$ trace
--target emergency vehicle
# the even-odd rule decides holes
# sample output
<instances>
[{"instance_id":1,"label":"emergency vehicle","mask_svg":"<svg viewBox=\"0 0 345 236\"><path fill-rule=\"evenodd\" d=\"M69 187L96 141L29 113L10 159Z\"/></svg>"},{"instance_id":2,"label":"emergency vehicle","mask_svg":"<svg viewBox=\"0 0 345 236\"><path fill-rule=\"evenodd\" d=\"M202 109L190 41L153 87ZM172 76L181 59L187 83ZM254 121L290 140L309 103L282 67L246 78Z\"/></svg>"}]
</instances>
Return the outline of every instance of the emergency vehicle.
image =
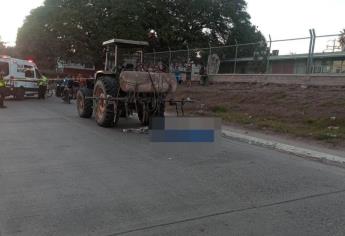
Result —
<instances>
[{"instance_id":1,"label":"emergency vehicle","mask_svg":"<svg viewBox=\"0 0 345 236\"><path fill-rule=\"evenodd\" d=\"M9 92L10 93L6 95L12 96L11 95L15 98L19 100L24 99L25 95L31 96L38 93L38 80L42 77L36 65L33 61L29 60L24 60L8 57L10 56L0 56L0 69L4 74L4 78L6 82L6 86Z\"/></svg>"}]
</instances>

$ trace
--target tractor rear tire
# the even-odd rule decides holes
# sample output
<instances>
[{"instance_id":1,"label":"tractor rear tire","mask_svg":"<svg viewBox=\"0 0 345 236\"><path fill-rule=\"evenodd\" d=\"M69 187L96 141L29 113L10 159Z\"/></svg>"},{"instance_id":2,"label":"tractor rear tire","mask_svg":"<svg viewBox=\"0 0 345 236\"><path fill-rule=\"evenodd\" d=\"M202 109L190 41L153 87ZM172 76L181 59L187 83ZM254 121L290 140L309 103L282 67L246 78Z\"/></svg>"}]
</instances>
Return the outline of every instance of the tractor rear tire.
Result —
<instances>
[{"instance_id":1,"label":"tractor rear tire","mask_svg":"<svg viewBox=\"0 0 345 236\"><path fill-rule=\"evenodd\" d=\"M107 100L108 96L115 97L119 89L119 84L117 79L111 76L106 76L106 75L99 78L95 84L94 89L93 96L97 98L95 107L95 119L98 125L102 127L113 127L117 122L119 118L119 111L115 105Z\"/></svg>"},{"instance_id":2,"label":"tractor rear tire","mask_svg":"<svg viewBox=\"0 0 345 236\"><path fill-rule=\"evenodd\" d=\"M86 99L86 97L92 97L92 90L85 88L81 88L77 93L77 102L76 100L77 105L77 109L80 117L83 118L91 118L91 117L93 113L93 100L91 99Z\"/></svg>"}]
</instances>

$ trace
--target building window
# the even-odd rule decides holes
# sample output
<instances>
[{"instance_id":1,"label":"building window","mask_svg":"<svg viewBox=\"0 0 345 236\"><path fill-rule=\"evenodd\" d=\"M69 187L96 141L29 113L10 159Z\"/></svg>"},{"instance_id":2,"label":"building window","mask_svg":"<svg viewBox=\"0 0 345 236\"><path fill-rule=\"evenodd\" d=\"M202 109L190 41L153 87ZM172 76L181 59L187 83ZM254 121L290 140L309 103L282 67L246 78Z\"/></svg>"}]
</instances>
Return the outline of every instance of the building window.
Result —
<instances>
[{"instance_id":1,"label":"building window","mask_svg":"<svg viewBox=\"0 0 345 236\"><path fill-rule=\"evenodd\" d=\"M333 64L332 73L341 73L342 71L342 61L334 61Z\"/></svg>"},{"instance_id":2,"label":"building window","mask_svg":"<svg viewBox=\"0 0 345 236\"><path fill-rule=\"evenodd\" d=\"M321 73L331 73L331 61L322 61L322 66L321 64L322 70L321 68Z\"/></svg>"}]
</instances>

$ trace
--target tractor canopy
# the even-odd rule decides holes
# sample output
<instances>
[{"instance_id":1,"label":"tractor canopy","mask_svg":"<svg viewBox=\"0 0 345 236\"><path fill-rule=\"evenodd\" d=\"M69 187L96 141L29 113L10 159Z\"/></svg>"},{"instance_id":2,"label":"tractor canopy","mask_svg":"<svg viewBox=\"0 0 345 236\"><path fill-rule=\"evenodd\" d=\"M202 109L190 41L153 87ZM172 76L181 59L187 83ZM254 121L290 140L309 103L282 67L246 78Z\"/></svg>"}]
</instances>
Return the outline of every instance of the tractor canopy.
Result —
<instances>
[{"instance_id":1,"label":"tractor canopy","mask_svg":"<svg viewBox=\"0 0 345 236\"><path fill-rule=\"evenodd\" d=\"M143 55L144 49L148 47L149 43L145 41L139 41L120 39L111 39L102 43L106 50L105 67L105 71L113 71L117 68L122 67L130 70L136 68L138 65L143 63Z\"/></svg>"}]
</instances>

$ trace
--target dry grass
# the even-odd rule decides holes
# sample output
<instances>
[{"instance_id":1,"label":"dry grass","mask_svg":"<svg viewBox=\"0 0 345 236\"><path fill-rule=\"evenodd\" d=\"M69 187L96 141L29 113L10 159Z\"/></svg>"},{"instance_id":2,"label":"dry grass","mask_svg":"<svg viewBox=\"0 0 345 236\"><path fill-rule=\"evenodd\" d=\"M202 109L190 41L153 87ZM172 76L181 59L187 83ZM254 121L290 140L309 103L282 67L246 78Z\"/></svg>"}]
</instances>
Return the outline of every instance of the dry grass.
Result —
<instances>
[{"instance_id":1,"label":"dry grass","mask_svg":"<svg viewBox=\"0 0 345 236\"><path fill-rule=\"evenodd\" d=\"M187 111L190 115L211 114L222 118L225 123L240 125L247 128L267 131L321 141L332 145L345 147L345 89L340 87L311 87L307 88L299 86L251 84L223 84L219 85L212 85L208 87L196 86L189 88L183 86L179 87L175 97L179 98L188 97L198 100L198 103L187 107Z\"/></svg>"}]
</instances>

